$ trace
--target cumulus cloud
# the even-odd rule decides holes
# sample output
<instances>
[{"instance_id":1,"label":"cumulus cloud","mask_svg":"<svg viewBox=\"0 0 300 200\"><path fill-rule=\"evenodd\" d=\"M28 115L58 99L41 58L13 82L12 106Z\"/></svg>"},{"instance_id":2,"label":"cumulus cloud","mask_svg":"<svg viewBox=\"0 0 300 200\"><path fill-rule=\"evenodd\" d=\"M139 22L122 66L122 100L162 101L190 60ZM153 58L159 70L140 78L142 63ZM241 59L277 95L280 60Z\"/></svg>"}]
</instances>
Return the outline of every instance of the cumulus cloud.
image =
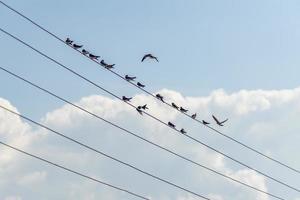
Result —
<instances>
[{"instance_id":1,"label":"cumulus cloud","mask_svg":"<svg viewBox=\"0 0 300 200\"><path fill-rule=\"evenodd\" d=\"M42 123L104 151L109 152L120 158L163 177L171 177L176 182L188 185L214 200L225 200L231 197L230 193L234 193L235 199L259 199L268 200L266 196L249 190L245 192L245 188L193 166L137 140L106 124L69 105L65 105L55 110L50 111L41 119ZM218 116L225 117L231 117L225 130L241 139L247 137L247 142L255 146L257 141L255 137L249 137L248 134L258 135L262 132L273 132L267 137L260 137L260 140L266 144L270 141L268 137L280 139L280 127L284 126L286 116L297 116L292 113L299 111L300 89L267 91L259 90L250 91L244 90L229 94L222 90L213 91L209 96L201 97L186 97L178 92L165 89L158 92L164 96L166 100L186 107L192 112L197 112L200 118L209 118L212 113L218 112ZM174 197L174 191L165 186L156 186L156 182L148 180L147 185L153 184L153 187L144 188L142 183L146 182L145 177L134 174L131 170L122 168L117 164L51 134L40 128L36 129L23 120L0 109L0 139L20 148L28 149L38 153L52 160L116 184L139 191L154 199L166 199L189 200L196 198L183 193L177 193ZM98 95L92 95L79 100L76 104L104 118L126 127L136 133L206 165L262 190L269 191L268 182L260 175L254 172L232 164L222 156L203 148L178 134L174 134L170 129L145 116L141 116L134 110L118 100ZM11 198L20 199L22 198L6 188L15 187L17 192L27 185L37 185L40 190L44 190L47 183L51 183L59 195L65 199L73 199L77 197L84 199L96 199L103 198L111 200L123 198L122 194L106 189L101 191L95 184L71 177L67 180L62 176L56 176L56 170L45 169L37 162L31 162L25 159L19 159L16 153L5 148L1 148L0 159L0 191L8 191L0 197L4 199ZM134 95L133 104L138 105L147 103L150 108L149 112L166 122L173 121L180 127L184 127L191 134L215 145L223 148L223 139L218 136L209 136L207 129L200 128L192 122L183 118L179 113L171 110L151 97L141 94ZM283 144L280 148L268 145L262 150L271 155L278 155L284 157L288 151L281 150L289 147ZM0 98L0 104L17 112L17 109L6 100ZM3 175L4 169L8 172L14 173L13 178ZM231 145L226 144L226 151L235 152ZM291 135L289 144L294 144L296 135ZM58 190L62 188L66 189L67 193L62 195ZM267 118L265 123L256 120L262 117ZM242 159L251 162L251 157L242 156ZM27 200L30 195L25 193L21 196ZM299 131L300 127L295 125L293 129ZM286 159L292 158L290 154ZM272 185L272 189L278 187Z\"/></svg>"}]
</instances>

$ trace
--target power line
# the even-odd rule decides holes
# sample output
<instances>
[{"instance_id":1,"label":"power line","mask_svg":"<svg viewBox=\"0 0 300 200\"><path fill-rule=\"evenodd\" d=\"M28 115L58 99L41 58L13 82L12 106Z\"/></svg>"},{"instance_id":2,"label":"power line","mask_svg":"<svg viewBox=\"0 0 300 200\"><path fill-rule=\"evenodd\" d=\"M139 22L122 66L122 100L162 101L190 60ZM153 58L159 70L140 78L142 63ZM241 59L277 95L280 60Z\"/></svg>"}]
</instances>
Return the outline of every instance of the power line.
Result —
<instances>
[{"instance_id":1,"label":"power line","mask_svg":"<svg viewBox=\"0 0 300 200\"><path fill-rule=\"evenodd\" d=\"M48 90L44 89L28 80L13 73L4 68L0 67L0 69L17 78L31 85L36 88L37 88L54 97L59 99L68 104L84 112L111 125L119 129L148 143L165 151L186 161L196 165L197 166L205 169L216 174L240 184L257 191L268 195L273 196L273 194L272 194L260 189L243 182L233 178L232 177L212 169L197 162L183 156L177 153L157 144L146 139L122 127L95 114L77 105L72 103L64 98L60 97L53 93ZM44 128L50 130L46 126L31 119L25 116L15 112L1 105L0 104L0 108L1 108L24 119ZM69 139L69 138L70 137L59 134L61 133L55 133L67 139ZM70 139L70 140L74 142L75 140L71 138ZM80 144L80 141L75 143Z\"/></svg>"},{"instance_id":2,"label":"power line","mask_svg":"<svg viewBox=\"0 0 300 200\"><path fill-rule=\"evenodd\" d=\"M201 124L208 128L214 132L238 144L270 160L297 173L300 174L300 170L299 170L284 163L283 162L269 156L254 148L220 131L210 126L205 124L201 121L197 119L192 117L186 113L181 112L178 110L172 107L172 105L166 102L159 101L161 102L176 110L180 113ZM57 36L51 32L24 15L23 14L4 3L4 2L0 1L0 3L9 9L33 24L39 28L46 32L58 40L70 47L70 46L65 43L64 40L61 39ZM106 69L115 75L124 80L133 86L146 93L156 99L157 99L153 94L146 90L140 87L139 87L133 83L128 81L122 76L118 73L110 69L104 68ZM71 48L88 58L95 63L101 66L97 61L91 59L86 55L85 55L77 49Z\"/></svg>"},{"instance_id":3,"label":"power line","mask_svg":"<svg viewBox=\"0 0 300 200\"><path fill-rule=\"evenodd\" d=\"M183 134L178 130L171 128L169 125L158 118L144 111L142 112L146 114L146 115L166 126L172 130L175 131L181 135L186 137L217 153L241 165L258 173L264 176L265 177L270 179L278 183L298 192L300 192L300 189L297 188L277 179L265 173L261 172L261 171L242 162L212 147L189 135L185 134ZM90 84L107 93L111 95L130 106L136 109L136 107L132 104L128 102L123 101L122 99L113 93L102 87L96 83L81 75L68 67L67 67L54 59L50 57L26 43L22 40L11 34L0 28L0 31L11 37L16 40L33 50L39 54L52 61L63 68L77 76L82 79L86 81Z\"/></svg>"},{"instance_id":4,"label":"power line","mask_svg":"<svg viewBox=\"0 0 300 200\"><path fill-rule=\"evenodd\" d=\"M7 147L15 150L21 153L25 154L29 156L37 159L44 162L56 167L72 173L88 179L95 182L102 184L120 191L125 192L138 198L146 200L150 200L151 199L138 194L122 188L99 180L91 177L82 173L75 171L71 169L55 163L53 162L38 156L32 154L24 151L18 148L7 144L1 141L0 140L0 144L1 144Z\"/></svg>"}]
</instances>

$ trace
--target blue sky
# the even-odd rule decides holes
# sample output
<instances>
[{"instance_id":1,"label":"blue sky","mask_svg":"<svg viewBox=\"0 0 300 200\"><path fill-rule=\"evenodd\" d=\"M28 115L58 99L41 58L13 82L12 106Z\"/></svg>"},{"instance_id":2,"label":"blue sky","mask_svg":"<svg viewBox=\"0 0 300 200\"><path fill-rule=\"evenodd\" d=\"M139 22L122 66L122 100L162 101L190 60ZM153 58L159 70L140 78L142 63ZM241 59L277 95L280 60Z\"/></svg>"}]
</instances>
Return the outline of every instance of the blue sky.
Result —
<instances>
[{"instance_id":1,"label":"blue sky","mask_svg":"<svg viewBox=\"0 0 300 200\"><path fill-rule=\"evenodd\" d=\"M300 152L295 141L299 141L297 119L300 113L298 89L299 85L300 45L300 1L258 0L248 1L156 0L148 1L144 0L74 1L44 1L30 0L24 1L10 0L5 2L63 39L70 37L90 51L102 57L107 63L115 63L116 71L121 74L136 75L150 92L164 91L171 99L192 104L187 105L202 113L204 117L210 117L211 112L218 112L223 117L229 116L231 125L226 131L240 139L295 166L300 166L300 159L295 159L291 152ZM42 57L21 44L0 32L1 54L0 65L74 102L84 102L85 98L90 99L85 105L98 112L94 103L106 105L92 94L102 97L109 96L84 82L50 61ZM151 101L137 90L37 28L2 6L0 6L0 27L22 39L36 48L120 96L131 96L136 95L145 100ZM81 122L74 135L81 137L80 131L85 129L86 118L78 115L70 117L62 103L9 76L0 70L0 83L1 98L6 100L23 114L72 133L74 129L65 121L64 117L74 123ZM239 154L240 150L225 141L204 135L200 135L205 139L240 158L258 165L265 170L271 169L275 172L281 172L281 168L264 163L251 154L248 158ZM111 103L104 113L111 111L117 113L121 112L122 117L108 116L121 123L135 125L134 120L123 116L132 117L130 111L110 107ZM241 169L222 160L221 170L239 177ZM139 62L145 53L152 53L158 57L159 63L149 61L144 63ZM293 177L293 173L286 172L277 174L282 178L295 184L299 184ZM275 191L286 192L281 188L266 181L267 188ZM32 194L27 193L18 185L19 193L24 194L23 198L28 199ZM132 128L136 130L143 130L148 127L147 122ZM181 124L191 124L175 115L170 115ZM298 200L300 195L292 193L289 199ZM56 147L50 138L47 144L50 149ZM215 186L219 188L225 187L223 182ZM102 174L108 178L117 178L112 175ZM188 198L175 197L179 200L192 200ZM193 187L197 188L198 181L193 181ZM97 126L90 121L91 127L104 128ZM159 163L154 163L153 168L160 167ZM104 169L113 166L106 163ZM161 196L158 188L154 193ZM186 145L179 142L180 149ZM290 128L288 118L293 122ZM146 135L152 137L149 129ZM158 132L163 131L153 125ZM87 187L92 192L97 189ZM105 132L114 132L105 128ZM223 191L225 200L227 191ZM95 198L99 198L99 194L95 193ZM81 193L83 200L85 191ZM288 133L287 138L282 133ZM95 174L97 169L91 169ZM170 175L163 170L164 175ZM200 129L206 134L207 130ZM134 178L137 182L142 179ZM77 161L70 159L70 163ZM213 183L214 178L208 180ZM46 189L41 186L40 191ZM207 193L211 192L208 186ZM167 121L165 114L161 113ZM57 117L56 121L51 116ZM36 145L28 145L32 148Z\"/></svg>"}]
</instances>

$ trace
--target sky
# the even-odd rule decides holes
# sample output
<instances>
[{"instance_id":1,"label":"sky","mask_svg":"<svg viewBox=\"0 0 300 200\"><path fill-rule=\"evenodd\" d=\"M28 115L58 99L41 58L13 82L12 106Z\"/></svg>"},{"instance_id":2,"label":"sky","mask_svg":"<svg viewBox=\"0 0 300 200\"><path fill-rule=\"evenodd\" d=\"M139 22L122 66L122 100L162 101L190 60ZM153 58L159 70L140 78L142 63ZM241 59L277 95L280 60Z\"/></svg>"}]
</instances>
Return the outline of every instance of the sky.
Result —
<instances>
[{"instance_id":1,"label":"sky","mask_svg":"<svg viewBox=\"0 0 300 200\"><path fill-rule=\"evenodd\" d=\"M299 80L300 22L300 1L258 0L247 1L159 0L62 1L10 0L5 2L63 39L69 37L109 63L115 63L115 72L137 76L138 80L145 84L148 91L162 93L169 102L173 101L188 108L190 114L197 111L199 119L205 119L212 122L211 115L215 114L221 118L230 118L225 127L214 127L275 158L300 169L299 148L299 135L300 93ZM71 107L0 71L0 103L22 114L56 129L167 179L181 184L215 200L240 199L272 199L207 172L146 144ZM0 31L1 55L0 66L9 70L55 93L143 136L233 177L291 200L300 200L300 194L276 183L188 140L145 116L140 116L130 107L87 83L4 34ZM184 127L192 135L238 159L300 189L299 175L275 164L213 133L207 129L175 112L93 63L4 7L0 4L0 27L119 96L133 96L133 105L146 103L150 106L149 112L165 121L173 121L180 127ZM57 162L118 185L125 187L154 199L195 200L195 197L151 179L90 152L6 112L0 111L0 139ZM51 167L2 147L0 151L0 199L11 200L38 199L136 199L126 195ZM139 62L146 52L158 56L159 62L149 61Z\"/></svg>"}]
</instances>

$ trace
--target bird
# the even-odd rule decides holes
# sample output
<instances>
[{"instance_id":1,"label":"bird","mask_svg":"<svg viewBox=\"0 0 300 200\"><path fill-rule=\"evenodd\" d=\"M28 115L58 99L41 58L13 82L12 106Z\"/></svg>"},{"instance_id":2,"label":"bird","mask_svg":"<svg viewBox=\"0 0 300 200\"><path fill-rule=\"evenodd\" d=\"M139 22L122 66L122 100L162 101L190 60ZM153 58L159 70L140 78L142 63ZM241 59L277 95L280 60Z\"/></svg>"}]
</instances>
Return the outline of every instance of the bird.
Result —
<instances>
[{"instance_id":1,"label":"bird","mask_svg":"<svg viewBox=\"0 0 300 200\"><path fill-rule=\"evenodd\" d=\"M101 65L105 67L106 66L109 64L105 63L106 62L102 59L100 62Z\"/></svg>"},{"instance_id":2,"label":"bird","mask_svg":"<svg viewBox=\"0 0 300 200\"><path fill-rule=\"evenodd\" d=\"M85 55L90 53L86 50L84 49L83 49L82 48L82 53Z\"/></svg>"},{"instance_id":3,"label":"bird","mask_svg":"<svg viewBox=\"0 0 300 200\"><path fill-rule=\"evenodd\" d=\"M108 64L104 62L106 61L102 60L101 59L100 64L107 69L112 69L113 68L115 64Z\"/></svg>"},{"instance_id":4,"label":"bird","mask_svg":"<svg viewBox=\"0 0 300 200\"><path fill-rule=\"evenodd\" d=\"M207 125L211 123L204 121L206 120L202 120L202 123L205 125Z\"/></svg>"},{"instance_id":5,"label":"bird","mask_svg":"<svg viewBox=\"0 0 300 200\"><path fill-rule=\"evenodd\" d=\"M194 119L195 119L197 115L196 113L195 113L190 116Z\"/></svg>"},{"instance_id":6,"label":"bird","mask_svg":"<svg viewBox=\"0 0 300 200\"><path fill-rule=\"evenodd\" d=\"M68 38L65 40L66 44L70 45L74 42L69 38Z\"/></svg>"},{"instance_id":7,"label":"bird","mask_svg":"<svg viewBox=\"0 0 300 200\"><path fill-rule=\"evenodd\" d=\"M137 82L137 86L139 87L143 87L142 88L146 86L142 84L143 83Z\"/></svg>"},{"instance_id":8,"label":"bird","mask_svg":"<svg viewBox=\"0 0 300 200\"><path fill-rule=\"evenodd\" d=\"M144 105L140 107L143 109L145 110L150 108L147 107L147 104Z\"/></svg>"},{"instance_id":9,"label":"bird","mask_svg":"<svg viewBox=\"0 0 300 200\"><path fill-rule=\"evenodd\" d=\"M133 81L137 78L135 77L133 77L126 75L125 74L125 79L128 81Z\"/></svg>"},{"instance_id":10,"label":"bird","mask_svg":"<svg viewBox=\"0 0 300 200\"><path fill-rule=\"evenodd\" d=\"M212 116L216 123L220 126L224 126L224 123L229 120L227 119L225 120L220 122L213 114Z\"/></svg>"},{"instance_id":11,"label":"bird","mask_svg":"<svg viewBox=\"0 0 300 200\"><path fill-rule=\"evenodd\" d=\"M163 97L162 95L158 94L156 94L156 98L157 98L163 102L164 102Z\"/></svg>"},{"instance_id":12,"label":"bird","mask_svg":"<svg viewBox=\"0 0 300 200\"><path fill-rule=\"evenodd\" d=\"M73 46L75 49L78 49L83 47L83 45L78 45L74 43Z\"/></svg>"},{"instance_id":13,"label":"bird","mask_svg":"<svg viewBox=\"0 0 300 200\"><path fill-rule=\"evenodd\" d=\"M133 98L127 98L129 97L122 96L122 100L126 102L131 100Z\"/></svg>"},{"instance_id":14,"label":"bird","mask_svg":"<svg viewBox=\"0 0 300 200\"><path fill-rule=\"evenodd\" d=\"M141 61L142 62L147 58L154 59L158 62L159 62L157 58L158 57L156 57L151 54L148 54L144 55Z\"/></svg>"},{"instance_id":15,"label":"bird","mask_svg":"<svg viewBox=\"0 0 300 200\"><path fill-rule=\"evenodd\" d=\"M94 55L90 53L89 53L89 57L92 59L94 59L99 60L97 59L101 57L99 56Z\"/></svg>"},{"instance_id":16,"label":"bird","mask_svg":"<svg viewBox=\"0 0 300 200\"><path fill-rule=\"evenodd\" d=\"M113 66L116 64L110 64L104 67L107 69L111 69L115 67Z\"/></svg>"},{"instance_id":17,"label":"bird","mask_svg":"<svg viewBox=\"0 0 300 200\"><path fill-rule=\"evenodd\" d=\"M168 121L168 125L173 128L175 128L175 125L173 123L169 122Z\"/></svg>"},{"instance_id":18,"label":"bird","mask_svg":"<svg viewBox=\"0 0 300 200\"><path fill-rule=\"evenodd\" d=\"M183 112L187 112L189 110L182 108L184 107L180 107L180 111Z\"/></svg>"},{"instance_id":19,"label":"bird","mask_svg":"<svg viewBox=\"0 0 300 200\"><path fill-rule=\"evenodd\" d=\"M172 105L172 107L178 110L180 108L174 103L170 104Z\"/></svg>"},{"instance_id":20,"label":"bird","mask_svg":"<svg viewBox=\"0 0 300 200\"><path fill-rule=\"evenodd\" d=\"M142 111L138 106L136 109L138 113L142 115L143 112Z\"/></svg>"},{"instance_id":21,"label":"bird","mask_svg":"<svg viewBox=\"0 0 300 200\"><path fill-rule=\"evenodd\" d=\"M182 134L186 134L186 131L182 128L180 131Z\"/></svg>"}]
</instances>

